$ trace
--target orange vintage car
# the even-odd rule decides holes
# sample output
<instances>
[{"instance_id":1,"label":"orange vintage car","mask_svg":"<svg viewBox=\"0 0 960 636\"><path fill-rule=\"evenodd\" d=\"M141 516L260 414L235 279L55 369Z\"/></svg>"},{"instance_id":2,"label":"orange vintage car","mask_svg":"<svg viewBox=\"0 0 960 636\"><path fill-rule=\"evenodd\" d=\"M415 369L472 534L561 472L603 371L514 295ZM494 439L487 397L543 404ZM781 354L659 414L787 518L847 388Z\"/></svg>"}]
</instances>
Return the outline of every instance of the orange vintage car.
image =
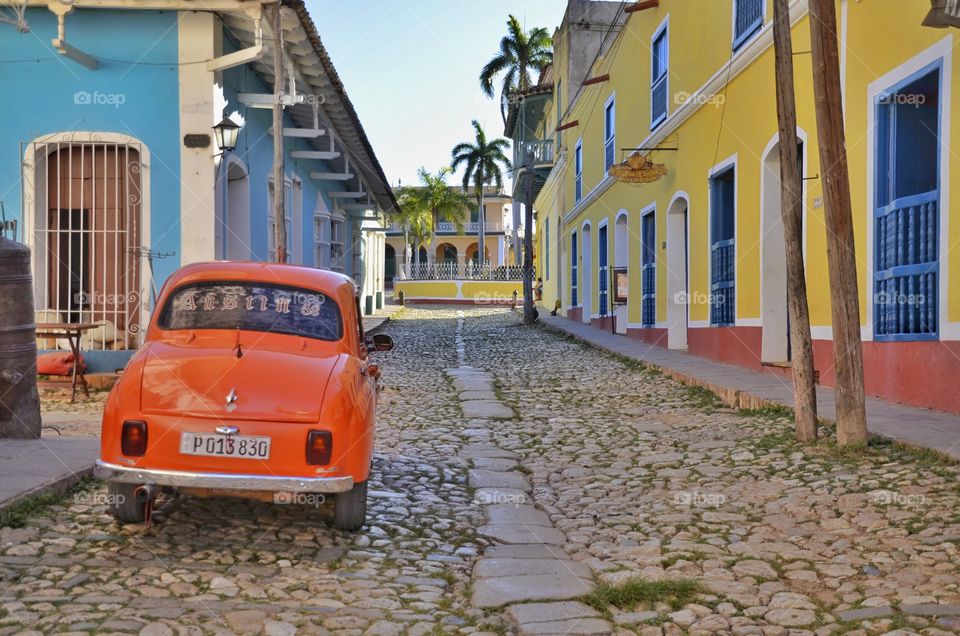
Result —
<instances>
[{"instance_id":1,"label":"orange vintage car","mask_svg":"<svg viewBox=\"0 0 960 636\"><path fill-rule=\"evenodd\" d=\"M327 271L282 264L219 262L188 265L171 276L161 291L143 346L133 357L107 399L102 424L101 454L94 473L109 482L111 512L122 523L138 523L148 519L155 496L167 488L198 496L237 496L287 502L329 493L334 495L334 527L356 531L365 523L367 490L373 450L379 368L367 357L371 351L393 348L389 335L364 336L356 283L346 276Z\"/></svg>"}]
</instances>

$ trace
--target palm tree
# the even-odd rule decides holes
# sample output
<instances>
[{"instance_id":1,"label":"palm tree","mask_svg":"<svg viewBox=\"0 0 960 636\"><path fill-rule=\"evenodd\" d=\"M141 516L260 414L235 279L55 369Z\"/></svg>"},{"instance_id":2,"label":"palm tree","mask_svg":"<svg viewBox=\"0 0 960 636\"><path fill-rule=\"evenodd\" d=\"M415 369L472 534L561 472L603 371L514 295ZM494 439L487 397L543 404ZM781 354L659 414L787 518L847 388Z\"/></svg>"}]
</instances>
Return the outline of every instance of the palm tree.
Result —
<instances>
[{"instance_id":1,"label":"palm tree","mask_svg":"<svg viewBox=\"0 0 960 636\"><path fill-rule=\"evenodd\" d=\"M466 194L446 184L446 176L454 171L449 167L443 167L435 174L431 174L422 166L417 173L421 185L402 187L400 195L406 201L408 206L418 209L429 223L430 244L433 245L439 222L452 222L459 234L463 232L470 200Z\"/></svg>"},{"instance_id":2,"label":"palm tree","mask_svg":"<svg viewBox=\"0 0 960 636\"><path fill-rule=\"evenodd\" d=\"M481 87L485 95L492 98L494 94L493 80L499 73L504 73L501 91L501 112L506 122L506 111L505 106L511 94L525 91L533 85L531 75L532 71L539 72L552 62L552 39L546 28L538 27L525 32L515 16L509 15L507 22L507 34L501 39L499 52L487 62L480 74Z\"/></svg>"},{"instance_id":3,"label":"palm tree","mask_svg":"<svg viewBox=\"0 0 960 636\"><path fill-rule=\"evenodd\" d=\"M485 132L477 120L472 120L475 137L474 143L464 142L456 145L452 151L452 169L457 170L459 166L466 165L462 183L464 191L468 190L472 180L478 200L478 262L482 265L485 259L484 233L485 225L485 215L483 197L483 186L492 182L500 190L503 185L501 165L507 170L511 170L511 163L504 153L511 143L505 138L488 140Z\"/></svg>"},{"instance_id":4,"label":"palm tree","mask_svg":"<svg viewBox=\"0 0 960 636\"><path fill-rule=\"evenodd\" d=\"M404 230L404 267L406 275L410 276L409 265L411 261L410 248L410 241L412 237L417 246L414 250L415 263L419 265L419 245L429 234L430 220L429 215L405 189L401 189L398 199L399 209L394 217L396 223Z\"/></svg>"}]
</instances>

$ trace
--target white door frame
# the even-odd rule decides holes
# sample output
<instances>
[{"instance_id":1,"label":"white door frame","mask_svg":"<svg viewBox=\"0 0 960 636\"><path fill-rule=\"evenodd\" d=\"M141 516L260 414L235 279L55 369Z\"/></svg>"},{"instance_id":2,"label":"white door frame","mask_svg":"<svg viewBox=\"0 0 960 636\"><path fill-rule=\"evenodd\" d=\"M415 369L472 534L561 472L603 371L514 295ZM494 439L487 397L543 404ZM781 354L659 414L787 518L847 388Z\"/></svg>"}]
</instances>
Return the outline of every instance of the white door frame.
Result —
<instances>
[{"instance_id":1,"label":"white door frame","mask_svg":"<svg viewBox=\"0 0 960 636\"><path fill-rule=\"evenodd\" d=\"M667 209L666 223L667 277L667 345L669 349L686 350L688 346L689 308L690 303L689 284L689 195L683 191L678 191L673 197Z\"/></svg>"}]
</instances>

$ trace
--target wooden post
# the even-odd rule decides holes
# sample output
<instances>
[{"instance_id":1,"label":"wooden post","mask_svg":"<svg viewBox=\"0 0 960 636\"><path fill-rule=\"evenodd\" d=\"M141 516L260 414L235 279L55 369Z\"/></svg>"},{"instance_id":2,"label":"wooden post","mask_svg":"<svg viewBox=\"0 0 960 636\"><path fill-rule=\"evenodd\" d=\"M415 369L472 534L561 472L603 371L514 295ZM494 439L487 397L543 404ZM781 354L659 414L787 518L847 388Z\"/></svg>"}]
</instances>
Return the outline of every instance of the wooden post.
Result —
<instances>
[{"instance_id":1,"label":"wooden post","mask_svg":"<svg viewBox=\"0 0 960 636\"><path fill-rule=\"evenodd\" d=\"M788 311L790 322L791 361L794 390L795 434L797 440L805 444L817 439L817 408L814 375L814 366L802 246L802 181L796 154L797 142L796 132L797 124L789 8L789 0L773 0L774 26L773 25L779 136L781 202L786 258Z\"/></svg>"},{"instance_id":2,"label":"wooden post","mask_svg":"<svg viewBox=\"0 0 960 636\"><path fill-rule=\"evenodd\" d=\"M287 229L285 223L285 205L283 112L284 78L282 12L280 0L277 0L272 9L274 56L274 96L272 128L274 143L273 198L273 213L276 227L274 232L277 262L283 263L287 261L286 247L287 237Z\"/></svg>"},{"instance_id":3,"label":"wooden post","mask_svg":"<svg viewBox=\"0 0 960 636\"><path fill-rule=\"evenodd\" d=\"M524 161L525 172L524 213L523 264L523 284L524 324L531 324L535 323L534 310L533 287L533 259L532 255L533 243L532 239L533 229L533 188L534 184L533 159L532 153L527 152Z\"/></svg>"},{"instance_id":4,"label":"wooden post","mask_svg":"<svg viewBox=\"0 0 960 636\"><path fill-rule=\"evenodd\" d=\"M810 0L810 25L815 105L824 200L834 353L836 372L837 443L844 445L866 442L867 436L857 275L845 135L842 110L835 6L833 0Z\"/></svg>"}]
</instances>

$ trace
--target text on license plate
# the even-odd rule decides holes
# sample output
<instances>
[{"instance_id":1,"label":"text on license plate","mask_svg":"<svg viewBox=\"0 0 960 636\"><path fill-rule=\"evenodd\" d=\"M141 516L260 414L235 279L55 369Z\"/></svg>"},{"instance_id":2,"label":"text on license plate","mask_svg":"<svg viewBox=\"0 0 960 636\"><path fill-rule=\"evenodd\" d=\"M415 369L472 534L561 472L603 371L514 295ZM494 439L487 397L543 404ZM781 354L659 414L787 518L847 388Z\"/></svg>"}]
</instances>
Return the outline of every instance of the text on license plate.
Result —
<instances>
[{"instance_id":1,"label":"text on license plate","mask_svg":"<svg viewBox=\"0 0 960 636\"><path fill-rule=\"evenodd\" d=\"M271 438L264 436L253 436L229 435L183 432L180 441L180 453L192 455L258 459L269 459Z\"/></svg>"}]
</instances>

